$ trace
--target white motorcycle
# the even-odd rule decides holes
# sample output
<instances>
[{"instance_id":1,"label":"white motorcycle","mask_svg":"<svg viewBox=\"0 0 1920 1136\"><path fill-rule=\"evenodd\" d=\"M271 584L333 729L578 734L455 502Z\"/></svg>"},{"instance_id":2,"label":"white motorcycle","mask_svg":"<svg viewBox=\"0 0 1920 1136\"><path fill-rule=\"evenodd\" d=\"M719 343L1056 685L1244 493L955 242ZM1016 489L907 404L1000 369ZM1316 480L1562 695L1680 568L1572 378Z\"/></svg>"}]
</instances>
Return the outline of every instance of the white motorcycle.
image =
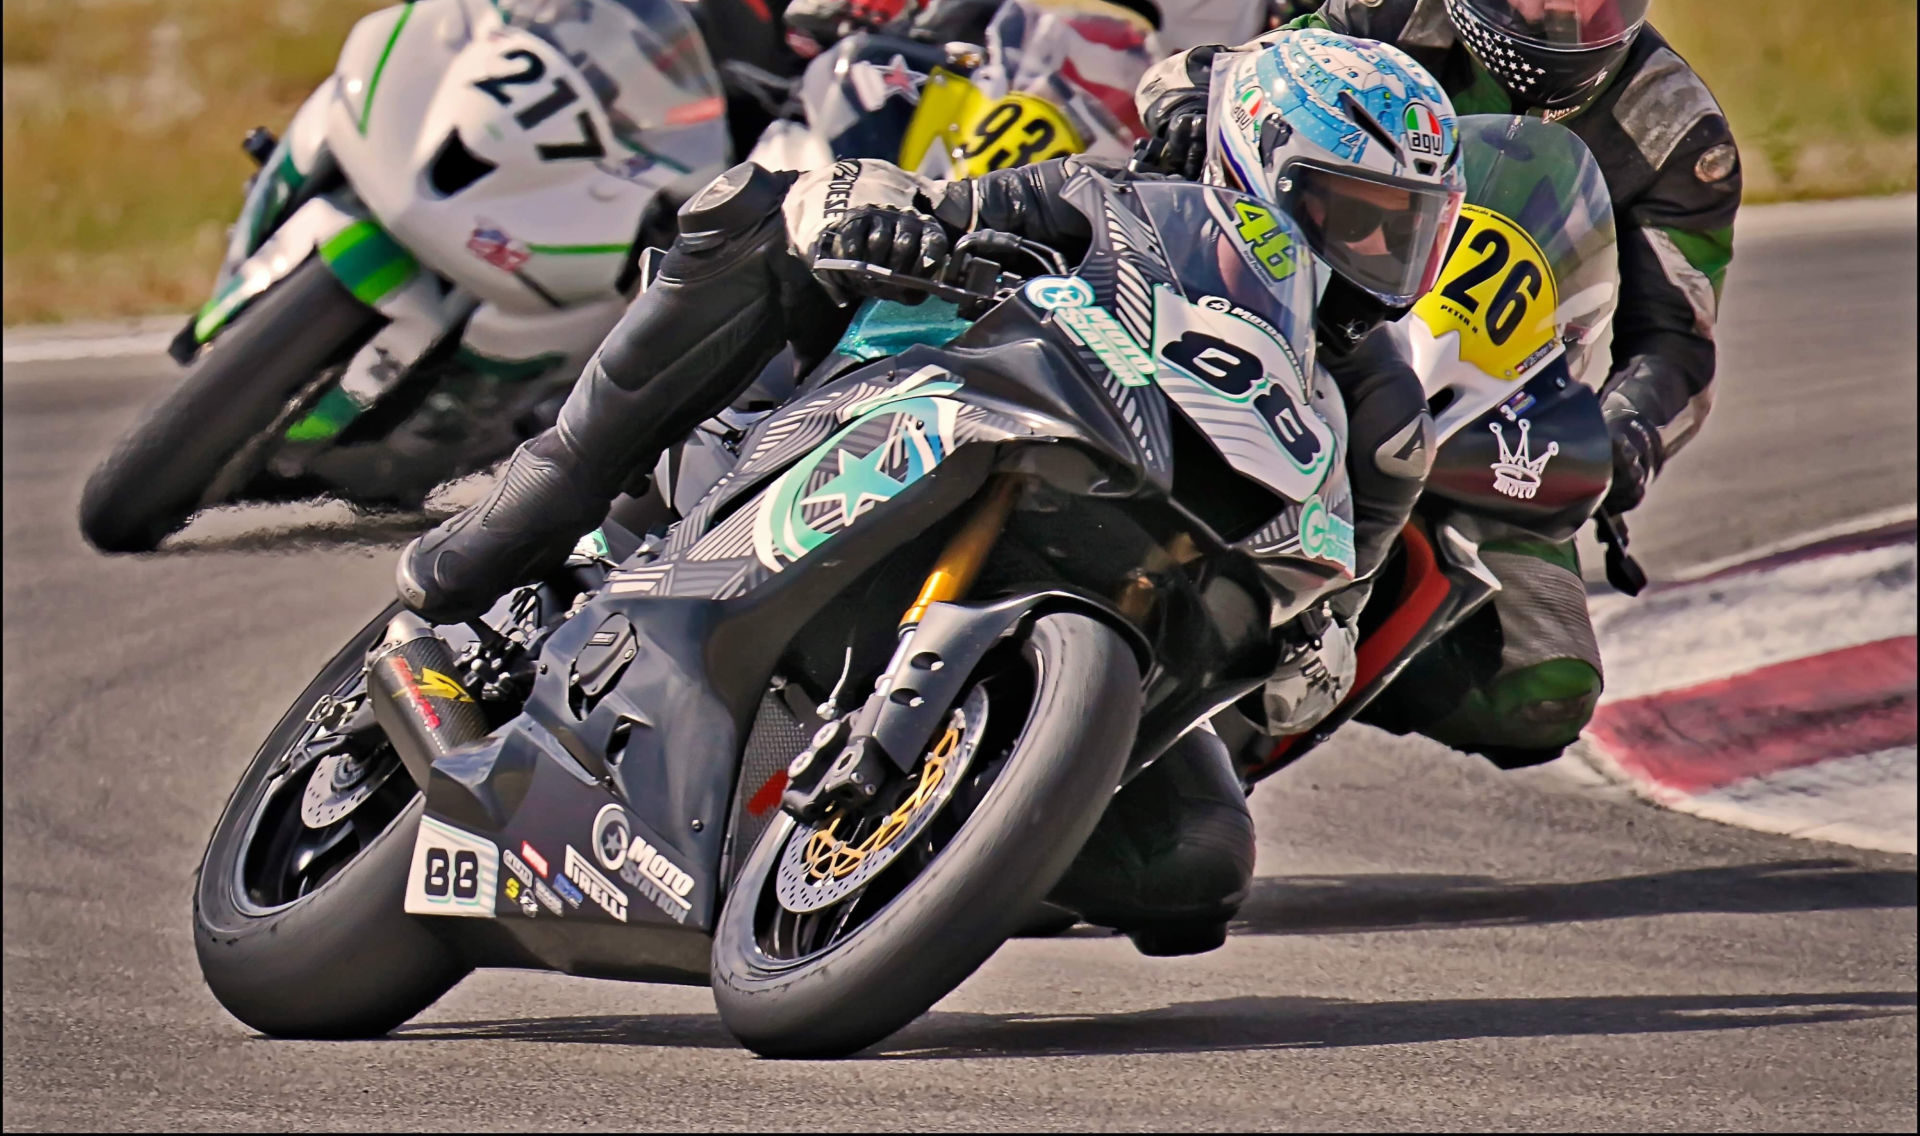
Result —
<instances>
[{"instance_id":1,"label":"white motorcycle","mask_svg":"<svg viewBox=\"0 0 1920 1136\"><path fill-rule=\"evenodd\" d=\"M188 369L183 382L152 406L89 480L80 507L82 533L102 551L146 551L212 504L332 494L359 505L417 506L436 484L489 465L550 421L587 357L616 322L639 278L641 252L671 241L677 204L726 167L730 150L721 85L695 24L679 0L416 0L370 14L348 36L335 71L300 107L282 139L256 129L244 145L262 168L250 181L211 298L175 339L169 353Z\"/></svg>"}]
</instances>

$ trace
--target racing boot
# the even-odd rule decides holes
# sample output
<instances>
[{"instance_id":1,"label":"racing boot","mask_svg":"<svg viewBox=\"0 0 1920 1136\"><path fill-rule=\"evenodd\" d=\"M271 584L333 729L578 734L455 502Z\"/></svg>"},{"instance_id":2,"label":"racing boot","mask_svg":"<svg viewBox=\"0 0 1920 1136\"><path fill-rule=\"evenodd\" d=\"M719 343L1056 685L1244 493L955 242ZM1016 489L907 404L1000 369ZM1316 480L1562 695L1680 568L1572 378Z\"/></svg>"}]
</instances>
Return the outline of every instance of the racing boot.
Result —
<instances>
[{"instance_id":1,"label":"racing boot","mask_svg":"<svg viewBox=\"0 0 1920 1136\"><path fill-rule=\"evenodd\" d=\"M789 249L781 204L793 179L744 162L718 177L680 210L681 235L662 260L657 278L639 295L584 369L552 428L519 447L487 498L415 540L403 553L397 571L397 588L405 605L432 621L446 623L476 618L510 588L558 568L577 539L600 523L621 490L638 491L663 449L730 403L792 337L803 356L831 343L847 322Z\"/></svg>"},{"instance_id":2,"label":"racing boot","mask_svg":"<svg viewBox=\"0 0 1920 1136\"><path fill-rule=\"evenodd\" d=\"M1250 891L1255 857L1254 830L1245 795L1225 745L1211 731L1196 727L1116 794L1089 840L1047 899L1093 923L1123 931L1143 955L1168 956L1202 953L1223 945L1229 923Z\"/></svg>"}]
</instances>

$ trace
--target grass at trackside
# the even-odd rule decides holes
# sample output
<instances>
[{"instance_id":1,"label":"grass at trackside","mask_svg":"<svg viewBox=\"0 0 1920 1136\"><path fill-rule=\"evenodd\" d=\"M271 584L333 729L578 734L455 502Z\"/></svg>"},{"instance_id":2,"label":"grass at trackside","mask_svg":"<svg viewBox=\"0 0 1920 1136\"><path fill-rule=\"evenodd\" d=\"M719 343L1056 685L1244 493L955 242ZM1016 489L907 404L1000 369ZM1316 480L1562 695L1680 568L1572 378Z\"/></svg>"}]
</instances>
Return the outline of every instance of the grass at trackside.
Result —
<instances>
[{"instance_id":1,"label":"grass at trackside","mask_svg":"<svg viewBox=\"0 0 1920 1136\"><path fill-rule=\"evenodd\" d=\"M1916 1L1902 0L1653 0L1650 20L1705 79L1726 112L1743 154L1746 202L1893 193L1916 188Z\"/></svg>"},{"instance_id":2,"label":"grass at trackside","mask_svg":"<svg viewBox=\"0 0 1920 1136\"><path fill-rule=\"evenodd\" d=\"M246 129L261 123L279 133L300 103L329 72L354 20L391 0L6 0L0 11L4 27L4 321L8 323L151 312L186 312L203 302L252 163L238 148Z\"/></svg>"},{"instance_id":3,"label":"grass at trackside","mask_svg":"<svg viewBox=\"0 0 1920 1136\"><path fill-rule=\"evenodd\" d=\"M255 123L280 130L299 102L329 72L348 27L379 0L8 0L0 9L4 24L4 319L5 323L193 310L203 300L250 164L237 148L240 137ZM1706 78L1728 113L1744 151L1749 201L1907 191L1915 187L1915 0L1654 0L1653 20Z\"/></svg>"}]
</instances>

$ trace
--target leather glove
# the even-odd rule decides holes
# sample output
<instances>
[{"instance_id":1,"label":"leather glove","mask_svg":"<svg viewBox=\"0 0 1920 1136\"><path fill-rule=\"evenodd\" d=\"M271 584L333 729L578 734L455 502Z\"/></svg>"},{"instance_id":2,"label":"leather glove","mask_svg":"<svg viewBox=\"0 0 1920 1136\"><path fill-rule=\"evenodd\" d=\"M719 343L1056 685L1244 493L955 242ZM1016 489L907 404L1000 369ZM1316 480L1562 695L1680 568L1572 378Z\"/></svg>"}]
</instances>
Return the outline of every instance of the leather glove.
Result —
<instances>
[{"instance_id":1,"label":"leather glove","mask_svg":"<svg viewBox=\"0 0 1920 1136\"><path fill-rule=\"evenodd\" d=\"M1654 427L1625 396L1615 392L1608 395L1603 404L1603 411L1611 439L1613 472L1611 486L1602 507L1607 513L1623 515L1641 503L1652 480L1663 466L1665 458L1663 445Z\"/></svg>"},{"instance_id":2,"label":"leather glove","mask_svg":"<svg viewBox=\"0 0 1920 1136\"><path fill-rule=\"evenodd\" d=\"M948 236L940 222L930 215L888 206L869 205L852 208L834 218L821 230L816 258L834 258L861 261L914 277L941 279L952 269ZM893 288L866 278L824 273L841 291L916 305L926 297L922 292Z\"/></svg>"},{"instance_id":3,"label":"leather glove","mask_svg":"<svg viewBox=\"0 0 1920 1136\"><path fill-rule=\"evenodd\" d=\"M1199 180L1203 171L1207 150L1207 115L1203 103L1192 109L1179 109L1170 114L1154 136L1159 145L1157 155L1146 164L1152 169L1192 180Z\"/></svg>"}]
</instances>

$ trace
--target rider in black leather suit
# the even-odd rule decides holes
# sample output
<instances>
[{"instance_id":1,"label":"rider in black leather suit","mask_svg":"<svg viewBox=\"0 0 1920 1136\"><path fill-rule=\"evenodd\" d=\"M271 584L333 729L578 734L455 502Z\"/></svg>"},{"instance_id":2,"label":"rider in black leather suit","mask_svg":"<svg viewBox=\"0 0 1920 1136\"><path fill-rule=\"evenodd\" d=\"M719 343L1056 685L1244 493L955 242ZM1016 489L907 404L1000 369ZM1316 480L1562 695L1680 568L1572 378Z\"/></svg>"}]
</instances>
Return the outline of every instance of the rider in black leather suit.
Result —
<instances>
[{"instance_id":1,"label":"rider in black leather suit","mask_svg":"<svg viewBox=\"0 0 1920 1136\"><path fill-rule=\"evenodd\" d=\"M512 586L557 568L578 537L600 524L616 494L640 489L662 450L730 402L784 346L793 345L802 368L825 356L851 319L812 274L806 249L923 276L960 273L950 243L966 230L1009 231L1051 245L1073 260L1083 255L1091 236L1087 220L1059 198L1059 188L1080 160L1068 158L949 183L928 183L882 161L848 162L802 177L744 163L726 172L681 209L681 233L657 274L591 360L555 425L516 451L489 497L409 545L398 569L399 592L410 607L439 623L474 618ZM1224 744L1205 728L1193 731L1124 790L1053 897L1088 919L1127 931L1146 954L1179 954L1218 946L1251 881L1254 835L1241 786ZM1321 357L1347 396L1358 576L1377 568L1419 494L1425 456L1402 453L1384 468L1374 460L1387 440L1430 437L1421 385L1380 337L1352 341L1359 328L1346 321L1323 329ZM884 295L883 290L848 280L844 289ZM1109 178L1136 176L1099 165Z\"/></svg>"}]
</instances>

